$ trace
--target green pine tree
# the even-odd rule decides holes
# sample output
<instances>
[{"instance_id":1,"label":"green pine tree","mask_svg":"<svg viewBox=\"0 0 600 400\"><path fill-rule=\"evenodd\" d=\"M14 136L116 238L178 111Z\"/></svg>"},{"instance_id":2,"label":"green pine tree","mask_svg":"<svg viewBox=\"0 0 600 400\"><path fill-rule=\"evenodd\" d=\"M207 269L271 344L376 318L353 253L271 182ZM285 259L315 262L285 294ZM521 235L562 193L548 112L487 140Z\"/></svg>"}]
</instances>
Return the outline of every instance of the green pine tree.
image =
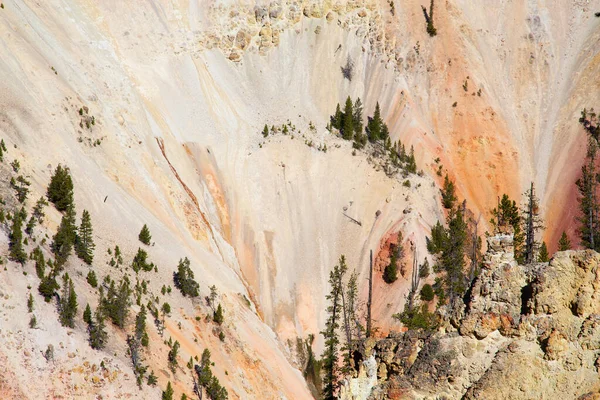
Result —
<instances>
[{"instance_id":1,"label":"green pine tree","mask_svg":"<svg viewBox=\"0 0 600 400\"><path fill-rule=\"evenodd\" d=\"M548 262L549 260L549 255L547 247L545 242L542 242L538 254L538 262Z\"/></svg>"},{"instance_id":2,"label":"green pine tree","mask_svg":"<svg viewBox=\"0 0 600 400\"><path fill-rule=\"evenodd\" d=\"M83 320L89 327L92 323L92 312L88 302L88 305L87 303L86 307L83 314Z\"/></svg>"},{"instance_id":3,"label":"green pine tree","mask_svg":"<svg viewBox=\"0 0 600 400\"><path fill-rule=\"evenodd\" d=\"M366 127L368 137L371 142L375 142L381 139L381 134L383 122L381 115L379 103L377 101L375 111L373 117L369 117L367 124L367 129Z\"/></svg>"},{"instance_id":4,"label":"green pine tree","mask_svg":"<svg viewBox=\"0 0 600 400\"><path fill-rule=\"evenodd\" d=\"M354 109L352 101L348 95L345 105L343 116L342 137L347 140L351 140L354 135L354 122L353 113Z\"/></svg>"},{"instance_id":5,"label":"green pine tree","mask_svg":"<svg viewBox=\"0 0 600 400\"><path fill-rule=\"evenodd\" d=\"M564 233L564 230L559 241L558 246L558 251L564 251L569 250L573 247L571 247L571 243L565 231Z\"/></svg>"},{"instance_id":6,"label":"green pine tree","mask_svg":"<svg viewBox=\"0 0 600 400\"><path fill-rule=\"evenodd\" d=\"M224 322L224 318L223 311L221 304L219 304L216 310L213 315L213 321L219 325L220 325Z\"/></svg>"},{"instance_id":7,"label":"green pine tree","mask_svg":"<svg viewBox=\"0 0 600 400\"><path fill-rule=\"evenodd\" d=\"M23 234L22 230L23 216L23 212L16 212L13 216L11 230L9 236L9 259L24 265L27 259L27 255L24 249L23 242Z\"/></svg>"},{"instance_id":8,"label":"green pine tree","mask_svg":"<svg viewBox=\"0 0 600 400\"><path fill-rule=\"evenodd\" d=\"M61 267L66 262L72 251L76 238L76 225L75 227L76 219L75 210L73 204L70 204L62 218L57 233L54 235L51 247L54 254L57 266Z\"/></svg>"},{"instance_id":9,"label":"green pine tree","mask_svg":"<svg viewBox=\"0 0 600 400\"><path fill-rule=\"evenodd\" d=\"M81 225L80 225L78 234L76 238L75 249L78 257L86 263L90 265L93 261L95 245L93 239L93 232L90 215L88 211L84 210L82 214Z\"/></svg>"},{"instance_id":10,"label":"green pine tree","mask_svg":"<svg viewBox=\"0 0 600 400\"><path fill-rule=\"evenodd\" d=\"M442 205L448 210L453 208L457 200L457 196L456 196L454 183L450 180L448 174L446 174L444 180L443 187L441 191L442 201Z\"/></svg>"},{"instance_id":11,"label":"green pine tree","mask_svg":"<svg viewBox=\"0 0 600 400\"><path fill-rule=\"evenodd\" d=\"M92 270L90 270L87 275L86 279L88 283L91 287L96 288L98 285L97 278L95 272Z\"/></svg>"},{"instance_id":12,"label":"green pine tree","mask_svg":"<svg viewBox=\"0 0 600 400\"><path fill-rule=\"evenodd\" d=\"M108 339L108 335L106 331L106 326L104 320L104 316L102 312L98 306L94 314L94 322L90 325L88 330L89 334L89 340L90 346L94 349L98 350L102 350L105 346Z\"/></svg>"},{"instance_id":13,"label":"green pine tree","mask_svg":"<svg viewBox=\"0 0 600 400\"><path fill-rule=\"evenodd\" d=\"M387 284L391 284L395 282L398 278L398 269L397 265L398 261L398 251L394 247L391 252L391 256L389 264L385 267L383 275L383 279Z\"/></svg>"},{"instance_id":14,"label":"green pine tree","mask_svg":"<svg viewBox=\"0 0 600 400\"><path fill-rule=\"evenodd\" d=\"M38 291L44 298L45 302L49 302L55 296L56 290L60 287L56 281L56 277L54 269L46 276L42 278L38 287Z\"/></svg>"},{"instance_id":15,"label":"green pine tree","mask_svg":"<svg viewBox=\"0 0 600 400\"><path fill-rule=\"evenodd\" d=\"M144 225L140 232L138 237L141 242L147 245L151 245L150 244L152 237L149 229L145 223Z\"/></svg>"},{"instance_id":16,"label":"green pine tree","mask_svg":"<svg viewBox=\"0 0 600 400\"><path fill-rule=\"evenodd\" d=\"M47 199L54 204L57 210L62 211L66 211L69 207L73 205L73 190L74 188L70 172L68 168L64 168L59 164L56 169L47 189Z\"/></svg>"},{"instance_id":17,"label":"green pine tree","mask_svg":"<svg viewBox=\"0 0 600 400\"><path fill-rule=\"evenodd\" d=\"M58 306L61 324L67 327L74 328L74 321L77 311L77 296L74 289L74 285L71 279L66 272L63 276L63 288L61 296L59 300Z\"/></svg>"},{"instance_id":18,"label":"green pine tree","mask_svg":"<svg viewBox=\"0 0 600 400\"><path fill-rule=\"evenodd\" d=\"M174 392L170 381L169 381L165 391L162 392L162 400L173 400L173 396Z\"/></svg>"},{"instance_id":19,"label":"green pine tree","mask_svg":"<svg viewBox=\"0 0 600 400\"><path fill-rule=\"evenodd\" d=\"M264 128L262 132L263 137L268 137L269 133L269 129L267 125L265 124Z\"/></svg>"},{"instance_id":20,"label":"green pine tree","mask_svg":"<svg viewBox=\"0 0 600 400\"><path fill-rule=\"evenodd\" d=\"M177 272L173 273L174 284L181 292L183 296L197 297L199 294L199 285L194 279L194 274L190 267L190 261L186 256L184 259L179 261Z\"/></svg>"},{"instance_id":21,"label":"green pine tree","mask_svg":"<svg viewBox=\"0 0 600 400\"><path fill-rule=\"evenodd\" d=\"M354 131L354 137L362 134L363 128L363 108L362 103L360 98L357 98L353 106L353 111L352 111Z\"/></svg>"}]
</instances>

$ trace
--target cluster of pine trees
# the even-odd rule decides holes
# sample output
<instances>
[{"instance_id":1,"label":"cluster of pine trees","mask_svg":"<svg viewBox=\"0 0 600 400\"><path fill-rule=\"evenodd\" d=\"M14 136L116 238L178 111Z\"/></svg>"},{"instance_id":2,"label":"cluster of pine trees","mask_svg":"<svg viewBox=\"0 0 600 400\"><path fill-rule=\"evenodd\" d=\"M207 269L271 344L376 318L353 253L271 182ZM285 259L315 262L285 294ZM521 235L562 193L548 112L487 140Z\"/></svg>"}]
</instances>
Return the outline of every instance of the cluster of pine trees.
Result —
<instances>
[{"instance_id":1,"label":"cluster of pine trees","mask_svg":"<svg viewBox=\"0 0 600 400\"><path fill-rule=\"evenodd\" d=\"M388 127L382 118L379 103L376 104L373 116L367 117L367 124L363 127L363 106L360 98L357 98L355 102L348 96L345 103L343 112L339 103L334 114L330 118L327 130L337 129L344 140L353 140L353 146L356 150L364 148L368 141L374 144L378 143L383 144L384 148L387 152L393 164L398 167L403 167L409 173L417 173L417 168L414 153L412 146L409 154L400 140L392 144Z\"/></svg>"}]
</instances>

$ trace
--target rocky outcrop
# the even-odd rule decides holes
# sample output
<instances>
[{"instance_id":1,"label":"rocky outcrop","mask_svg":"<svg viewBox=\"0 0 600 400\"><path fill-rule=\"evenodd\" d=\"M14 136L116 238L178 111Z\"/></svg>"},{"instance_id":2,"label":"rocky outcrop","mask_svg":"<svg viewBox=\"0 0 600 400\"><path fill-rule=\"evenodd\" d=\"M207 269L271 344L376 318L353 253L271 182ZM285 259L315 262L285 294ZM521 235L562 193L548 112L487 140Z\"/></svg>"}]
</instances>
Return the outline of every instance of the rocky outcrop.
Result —
<instances>
[{"instance_id":1,"label":"rocky outcrop","mask_svg":"<svg viewBox=\"0 0 600 400\"><path fill-rule=\"evenodd\" d=\"M522 288L527 288L527 275L524 267L517 264L513 254L512 236L503 235L489 238L488 243L488 250L484 257L482 269L470 290L470 297L466 306L466 314L460 326L460 335L467 335L482 339L495 330L499 330L504 334L509 336L518 325L525 299Z\"/></svg>"},{"instance_id":2,"label":"rocky outcrop","mask_svg":"<svg viewBox=\"0 0 600 400\"><path fill-rule=\"evenodd\" d=\"M481 272L472 285L466 306L458 321L458 331L441 331L429 334L414 332L397 334L379 341L373 346L378 366L378 384L369 398L385 398L408 399L420 398L509 399L598 398L600 392L600 254L592 251L570 251L557 253L550 262L526 266L518 265L513 258L512 236L497 236L488 239L488 249Z\"/></svg>"}]
</instances>

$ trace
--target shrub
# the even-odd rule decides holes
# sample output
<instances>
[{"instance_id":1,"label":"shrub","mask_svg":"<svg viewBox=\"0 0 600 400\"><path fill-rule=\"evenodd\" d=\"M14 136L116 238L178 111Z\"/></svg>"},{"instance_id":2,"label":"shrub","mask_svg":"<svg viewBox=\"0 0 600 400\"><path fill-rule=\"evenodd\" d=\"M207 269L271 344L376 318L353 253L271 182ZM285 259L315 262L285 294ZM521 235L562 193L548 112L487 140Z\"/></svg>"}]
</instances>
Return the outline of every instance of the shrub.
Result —
<instances>
[{"instance_id":1,"label":"shrub","mask_svg":"<svg viewBox=\"0 0 600 400\"><path fill-rule=\"evenodd\" d=\"M434 291L431 285L429 284L425 284L422 288L420 292L420 296L421 300L426 301L428 302L433 300L434 298Z\"/></svg>"}]
</instances>

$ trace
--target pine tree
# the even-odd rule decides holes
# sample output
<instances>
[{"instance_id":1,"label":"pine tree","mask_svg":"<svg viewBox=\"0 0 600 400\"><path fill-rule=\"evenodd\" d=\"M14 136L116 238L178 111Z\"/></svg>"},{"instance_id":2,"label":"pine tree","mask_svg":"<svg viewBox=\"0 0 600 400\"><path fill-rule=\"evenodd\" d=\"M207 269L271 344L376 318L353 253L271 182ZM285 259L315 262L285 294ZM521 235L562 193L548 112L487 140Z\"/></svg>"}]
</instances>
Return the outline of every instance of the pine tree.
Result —
<instances>
[{"instance_id":1,"label":"pine tree","mask_svg":"<svg viewBox=\"0 0 600 400\"><path fill-rule=\"evenodd\" d=\"M397 265L398 261L398 254L399 250L394 245L391 252L391 256L389 264L385 267L383 275L383 279L387 284L391 284L395 282L398 278L398 269Z\"/></svg>"},{"instance_id":2,"label":"pine tree","mask_svg":"<svg viewBox=\"0 0 600 400\"><path fill-rule=\"evenodd\" d=\"M47 199L54 204L57 210L62 211L66 211L73 203L73 182L68 168L64 168L59 164L54 172L47 190Z\"/></svg>"},{"instance_id":3,"label":"pine tree","mask_svg":"<svg viewBox=\"0 0 600 400\"><path fill-rule=\"evenodd\" d=\"M92 270L90 270L87 275L86 279L88 283L91 287L96 288L98 285L97 278L95 272Z\"/></svg>"},{"instance_id":4,"label":"pine tree","mask_svg":"<svg viewBox=\"0 0 600 400\"><path fill-rule=\"evenodd\" d=\"M341 110L339 102L336 107L336 109L335 113L330 119L331 125L332 127L341 131L342 127L342 122L343 116Z\"/></svg>"},{"instance_id":5,"label":"pine tree","mask_svg":"<svg viewBox=\"0 0 600 400\"><path fill-rule=\"evenodd\" d=\"M326 297L330 304L326 310L329 316L326 322L325 329L320 333L324 336L325 342L325 348L322 355L324 378L323 398L326 400L334 400L337 389L339 385L340 373L338 363L338 354L339 340L337 331L339 327L339 322L341 310L341 305L342 287L340 286L342 271L338 263L330 273L329 283L331 286L331 291Z\"/></svg>"},{"instance_id":6,"label":"pine tree","mask_svg":"<svg viewBox=\"0 0 600 400\"><path fill-rule=\"evenodd\" d=\"M213 321L219 325L221 325L222 324L224 320L223 311L221 304L219 304L216 310L213 315Z\"/></svg>"},{"instance_id":7,"label":"pine tree","mask_svg":"<svg viewBox=\"0 0 600 400\"><path fill-rule=\"evenodd\" d=\"M548 262L549 260L549 255L546 244L547 243L543 242L542 243L539 250L538 257L538 262Z\"/></svg>"},{"instance_id":8,"label":"pine tree","mask_svg":"<svg viewBox=\"0 0 600 400\"><path fill-rule=\"evenodd\" d=\"M83 314L83 320L89 327L92 323L92 312L88 302L88 305L87 303L86 307Z\"/></svg>"},{"instance_id":9,"label":"pine tree","mask_svg":"<svg viewBox=\"0 0 600 400\"><path fill-rule=\"evenodd\" d=\"M112 281L107 292L106 298L103 301L102 307L106 312L111 321L116 325L122 329L124 329L126 324L130 306L131 306L130 296L132 292L129 280L126 275L120 280L118 288L116 286L114 281Z\"/></svg>"},{"instance_id":10,"label":"pine tree","mask_svg":"<svg viewBox=\"0 0 600 400\"><path fill-rule=\"evenodd\" d=\"M23 264L27 261L27 255L24 249L23 242L23 234L22 230L23 216L23 212L16 212L13 216L12 224L11 229L9 236L9 259L18 263Z\"/></svg>"},{"instance_id":11,"label":"pine tree","mask_svg":"<svg viewBox=\"0 0 600 400\"><path fill-rule=\"evenodd\" d=\"M82 214L81 224L79 228L79 233L76 238L75 249L77 254L79 258L89 265L92 263L94 257L93 253L95 246L92 235L93 233L90 215L88 211L84 210Z\"/></svg>"},{"instance_id":12,"label":"pine tree","mask_svg":"<svg viewBox=\"0 0 600 400\"><path fill-rule=\"evenodd\" d=\"M411 148L410 153L407 159L406 170L409 173L415 174L417 173L417 169L416 160L414 152L414 148L412 145Z\"/></svg>"},{"instance_id":13,"label":"pine tree","mask_svg":"<svg viewBox=\"0 0 600 400\"><path fill-rule=\"evenodd\" d=\"M135 332L135 337L144 347L148 347L149 341L148 334L146 330L146 309L144 305L142 305L139 312L136 317Z\"/></svg>"},{"instance_id":14,"label":"pine tree","mask_svg":"<svg viewBox=\"0 0 600 400\"><path fill-rule=\"evenodd\" d=\"M10 181L10 185L15 191L17 199L20 203L24 203L28 196L30 190L29 189L31 182L29 181L20 174L15 180L14 176Z\"/></svg>"},{"instance_id":15,"label":"pine tree","mask_svg":"<svg viewBox=\"0 0 600 400\"><path fill-rule=\"evenodd\" d=\"M138 237L141 242L147 245L151 245L150 244L152 237L150 233L150 231L146 224L144 224L144 225L140 232Z\"/></svg>"},{"instance_id":16,"label":"pine tree","mask_svg":"<svg viewBox=\"0 0 600 400\"><path fill-rule=\"evenodd\" d=\"M34 308L34 299L32 294L30 293L28 297L27 304L28 311L29 313L33 312Z\"/></svg>"},{"instance_id":17,"label":"pine tree","mask_svg":"<svg viewBox=\"0 0 600 400\"><path fill-rule=\"evenodd\" d=\"M269 129L267 125L265 123L265 125L262 132L263 137L268 137L269 133Z\"/></svg>"},{"instance_id":18,"label":"pine tree","mask_svg":"<svg viewBox=\"0 0 600 400\"><path fill-rule=\"evenodd\" d=\"M354 133L354 137L362 134L363 128L363 108L362 103L360 98L357 98L353 106L353 110L352 114L353 118Z\"/></svg>"},{"instance_id":19,"label":"pine tree","mask_svg":"<svg viewBox=\"0 0 600 400\"><path fill-rule=\"evenodd\" d=\"M60 317L60 321L62 325L67 327L74 328L74 319L76 315L77 311L77 296L75 292L73 283L71 279L67 273L63 274L63 288L61 296L58 305L59 313Z\"/></svg>"},{"instance_id":20,"label":"pine tree","mask_svg":"<svg viewBox=\"0 0 600 400\"><path fill-rule=\"evenodd\" d=\"M346 100L345 107L343 116L342 137L347 140L351 140L354 136L354 132L355 126L354 128L353 113L353 104L349 95Z\"/></svg>"},{"instance_id":21,"label":"pine tree","mask_svg":"<svg viewBox=\"0 0 600 400\"><path fill-rule=\"evenodd\" d=\"M162 400L173 400L173 396L174 392L170 381L169 381L165 391L162 392Z\"/></svg>"},{"instance_id":22,"label":"pine tree","mask_svg":"<svg viewBox=\"0 0 600 400\"><path fill-rule=\"evenodd\" d=\"M178 341L175 341L168 354L168 361L169 367L174 374L176 370L176 368L178 365L177 356L178 358L178 352L180 345Z\"/></svg>"},{"instance_id":23,"label":"pine tree","mask_svg":"<svg viewBox=\"0 0 600 400\"><path fill-rule=\"evenodd\" d=\"M443 207L449 210L453 208L457 199L455 192L455 187L453 182L449 178L448 174L446 174L444 180L443 188L441 191L442 201Z\"/></svg>"},{"instance_id":24,"label":"pine tree","mask_svg":"<svg viewBox=\"0 0 600 400\"><path fill-rule=\"evenodd\" d=\"M381 139L381 133L383 121L382 121L379 103L377 101L375 111L373 117L369 117L366 130L367 130L368 137L371 142L375 142Z\"/></svg>"},{"instance_id":25,"label":"pine tree","mask_svg":"<svg viewBox=\"0 0 600 400\"><path fill-rule=\"evenodd\" d=\"M51 271L47 276L42 278L38 287L38 291L44 298L45 302L49 302L56 293L56 290L60 287L56 281L55 272Z\"/></svg>"},{"instance_id":26,"label":"pine tree","mask_svg":"<svg viewBox=\"0 0 600 400\"><path fill-rule=\"evenodd\" d=\"M105 346L108 338L108 335L105 329L106 327L104 320L104 316L99 306L94 313L94 319L93 323L89 325L88 329L89 335L89 340L90 346L94 349L98 350L102 350Z\"/></svg>"},{"instance_id":27,"label":"pine tree","mask_svg":"<svg viewBox=\"0 0 600 400\"><path fill-rule=\"evenodd\" d=\"M70 204L62 218L57 232L54 236L51 246L52 250L55 255L56 264L60 267L66 262L72 251L76 236L76 228L75 224L76 220L75 210L73 204Z\"/></svg>"},{"instance_id":28,"label":"pine tree","mask_svg":"<svg viewBox=\"0 0 600 400\"><path fill-rule=\"evenodd\" d=\"M138 247L138 251L134 257L131 265L133 270L137 273L141 270L148 272L153 270L155 266L153 263L147 261L148 253L144 250Z\"/></svg>"},{"instance_id":29,"label":"pine tree","mask_svg":"<svg viewBox=\"0 0 600 400\"><path fill-rule=\"evenodd\" d=\"M558 246L558 251L563 251L570 250L571 248L571 243L565 231L564 233L564 230L559 241Z\"/></svg>"},{"instance_id":30,"label":"pine tree","mask_svg":"<svg viewBox=\"0 0 600 400\"><path fill-rule=\"evenodd\" d=\"M177 272L173 273L174 284L181 292L183 296L197 297L199 294L199 285L194 279L194 274L190 267L190 261L186 256L184 259L179 261Z\"/></svg>"}]
</instances>

